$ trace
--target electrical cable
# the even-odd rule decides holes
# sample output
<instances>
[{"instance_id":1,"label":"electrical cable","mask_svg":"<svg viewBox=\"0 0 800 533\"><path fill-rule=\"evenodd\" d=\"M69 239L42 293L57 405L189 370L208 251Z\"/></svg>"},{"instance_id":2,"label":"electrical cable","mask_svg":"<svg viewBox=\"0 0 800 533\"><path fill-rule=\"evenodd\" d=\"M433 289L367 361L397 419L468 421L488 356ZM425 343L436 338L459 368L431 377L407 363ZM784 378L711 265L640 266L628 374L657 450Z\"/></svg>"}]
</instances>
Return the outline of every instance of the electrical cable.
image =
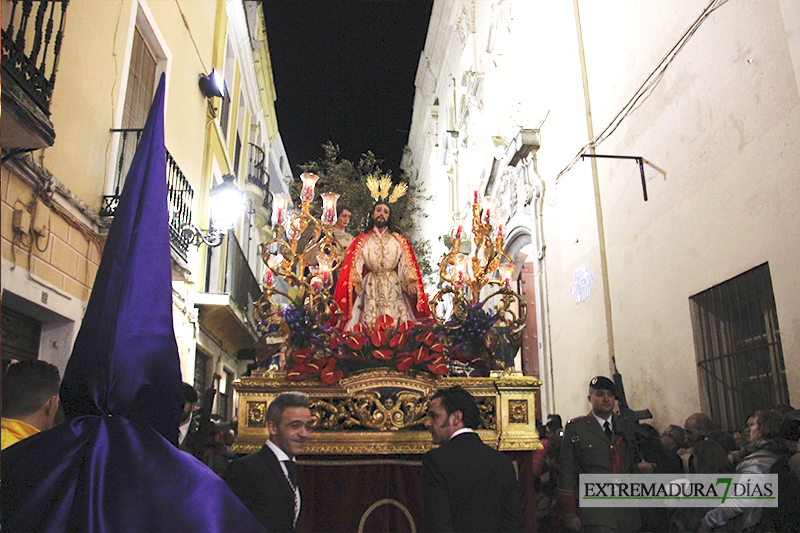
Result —
<instances>
[{"instance_id":1,"label":"electrical cable","mask_svg":"<svg viewBox=\"0 0 800 533\"><path fill-rule=\"evenodd\" d=\"M556 177L556 185L561 179L575 165L588 150L595 148L614 133L622 122L634 111L643 104L663 77L666 70L678 54L710 15L730 0L712 0L706 7L697 19L693 22L676 43L663 58L630 99L604 129L590 141L580 149L573 159Z\"/></svg>"}]
</instances>

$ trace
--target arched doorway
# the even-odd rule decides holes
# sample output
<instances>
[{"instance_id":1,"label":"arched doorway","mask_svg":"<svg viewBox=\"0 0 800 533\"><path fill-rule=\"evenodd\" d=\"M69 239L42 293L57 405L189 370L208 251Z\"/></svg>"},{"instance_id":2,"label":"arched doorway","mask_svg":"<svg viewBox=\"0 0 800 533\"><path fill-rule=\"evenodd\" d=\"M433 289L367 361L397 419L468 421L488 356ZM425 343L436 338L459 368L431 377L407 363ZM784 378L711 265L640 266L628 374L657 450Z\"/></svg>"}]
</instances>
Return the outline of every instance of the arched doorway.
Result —
<instances>
[{"instance_id":1,"label":"arched doorway","mask_svg":"<svg viewBox=\"0 0 800 533\"><path fill-rule=\"evenodd\" d=\"M535 266L535 248L532 241L532 237L526 228L517 228L510 236L505 251L515 265L515 275L516 289L527 305L527 311L526 322L522 337L521 352L521 361L522 371L524 375L540 378L539 349L539 340L537 322ZM536 418L541 420L541 402L540 395L536 394Z\"/></svg>"}]
</instances>

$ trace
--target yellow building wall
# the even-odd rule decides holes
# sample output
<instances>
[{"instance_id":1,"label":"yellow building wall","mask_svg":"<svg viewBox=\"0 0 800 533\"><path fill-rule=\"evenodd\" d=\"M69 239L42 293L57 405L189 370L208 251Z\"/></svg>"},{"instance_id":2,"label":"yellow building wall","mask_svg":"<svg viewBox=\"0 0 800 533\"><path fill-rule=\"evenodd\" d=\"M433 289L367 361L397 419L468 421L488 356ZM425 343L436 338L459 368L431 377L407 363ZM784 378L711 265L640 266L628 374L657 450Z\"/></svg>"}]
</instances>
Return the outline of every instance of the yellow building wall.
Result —
<instances>
[{"instance_id":1,"label":"yellow building wall","mask_svg":"<svg viewBox=\"0 0 800 533\"><path fill-rule=\"evenodd\" d=\"M30 212L36 196L33 188L8 168L2 167L2 190L0 224L2 239L2 258L19 268L29 271L31 275L47 284L80 300L87 301L93 285L102 252L101 241L92 230L84 226L73 217L60 211L52 211L45 203L38 203L34 209L46 210L49 221L49 232L32 241L30 233L23 236L13 230L14 209Z\"/></svg>"}]
</instances>

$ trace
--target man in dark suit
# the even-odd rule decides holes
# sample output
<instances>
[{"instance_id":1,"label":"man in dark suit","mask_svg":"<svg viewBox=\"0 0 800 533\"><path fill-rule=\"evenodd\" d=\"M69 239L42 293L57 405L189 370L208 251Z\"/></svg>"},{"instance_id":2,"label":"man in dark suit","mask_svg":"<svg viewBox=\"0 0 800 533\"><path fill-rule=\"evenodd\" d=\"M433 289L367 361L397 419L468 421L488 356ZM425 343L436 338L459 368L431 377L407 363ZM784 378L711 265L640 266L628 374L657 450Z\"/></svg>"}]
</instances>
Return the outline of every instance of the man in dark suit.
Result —
<instances>
[{"instance_id":1,"label":"man in dark suit","mask_svg":"<svg viewBox=\"0 0 800 533\"><path fill-rule=\"evenodd\" d=\"M639 530L641 523L639 510L635 508L609 507L578 507L576 494L578 489L579 474L607 474L638 471L640 465L634 451L635 443L628 443L622 435L621 422L613 412L616 404L616 394L614 382L607 377L597 376L590 381L588 399L592 407L590 413L572 420L566 426L561 447L557 480L557 495L560 514L566 531L601 532L634 532Z\"/></svg>"},{"instance_id":2,"label":"man in dark suit","mask_svg":"<svg viewBox=\"0 0 800 533\"><path fill-rule=\"evenodd\" d=\"M524 530L521 502L515 468L507 456L485 444L474 430L480 425L480 413L472 395L459 386L440 390L433 396L425 423L438 447L423 456L423 483L426 532L520 532Z\"/></svg>"},{"instance_id":3,"label":"man in dark suit","mask_svg":"<svg viewBox=\"0 0 800 533\"><path fill-rule=\"evenodd\" d=\"M284 392L277 396L269 405L266 416L270 437L266 444L257 453L232 461L222 477L241 501L271 533L294 533L298 522L302 501L300 488L297 482L295 457L302 453L311 430L312 423L308 395L298 392Z\"/></svg>"},{"instance_id":4,"label":"man in dark suit","mask_svg":"<svg viewBox=\"0 0 800 533\"><path fill-rule=\"evenodd\" d=\"M189 446L194 442L194 435L197 431L199 426L198 422L193 419L193 413L198 401L198 396L196 391L193 386L183 381L182 388L184 396L184 402L182 418L179 428L178 448L193 454L194 450Z\"/></svg>"}]
</instances>

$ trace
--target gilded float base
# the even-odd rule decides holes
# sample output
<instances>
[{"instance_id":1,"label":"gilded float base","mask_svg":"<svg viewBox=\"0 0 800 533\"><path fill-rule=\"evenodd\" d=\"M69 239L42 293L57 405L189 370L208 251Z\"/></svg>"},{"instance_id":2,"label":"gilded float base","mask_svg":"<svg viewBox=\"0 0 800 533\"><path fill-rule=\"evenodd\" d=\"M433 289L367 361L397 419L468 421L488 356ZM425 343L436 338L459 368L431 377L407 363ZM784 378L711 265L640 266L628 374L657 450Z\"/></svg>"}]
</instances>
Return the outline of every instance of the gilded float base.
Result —
<instances>
[{"instance_id":1,"label":"gilded float base","mask_svg":"<svg viewBox=\"0 0 800 533\"><path fill-rule=\"evenodd\" d=\"M274 397L287 390L301 391L309 395L315 428L306 446L304 455L420 454L433 448L430 434L423 426L431 396L439 389L460 385L476 397L483 421L477 431L485 443L499 450L534 450L542 448L536 429L535 396L542 383L535 377L501 373L485 378L436 378L425 375L414 376L385 369L373 369L348 376L335 385L326 385L319 382L287 381L283 373L274 371L235 380L234 386L239 398L239 433L233 448L234 453L250 453L260 450L269 435L266 423L267 407Z\"/></svg>"}]
</instances>

